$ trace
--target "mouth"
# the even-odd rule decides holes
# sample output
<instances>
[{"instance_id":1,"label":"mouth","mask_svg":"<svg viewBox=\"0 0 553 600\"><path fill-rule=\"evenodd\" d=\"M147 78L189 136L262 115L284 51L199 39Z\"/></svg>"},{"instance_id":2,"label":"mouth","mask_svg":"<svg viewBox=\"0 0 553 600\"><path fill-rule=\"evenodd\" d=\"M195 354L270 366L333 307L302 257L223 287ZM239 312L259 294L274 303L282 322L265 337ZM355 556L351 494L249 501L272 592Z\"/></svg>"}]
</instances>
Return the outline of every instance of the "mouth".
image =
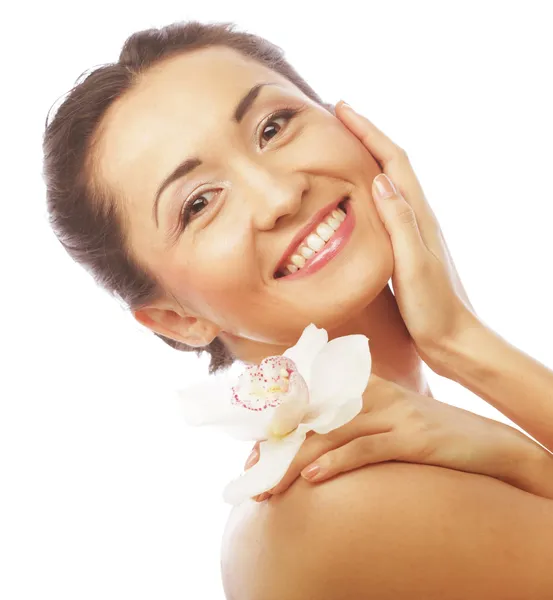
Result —
<instances>
[{"instance_id":1,"label":"mouth","mask_svg":"<svg viewBox=\"0 0 553 600\"><path fill-rule=\"evenodd\" d=\"M274 273L274 279L295 279L320 269L340 251L345 243L349 239L353 226L353 213L350 206L349 196L344 196L317 212L309 222L298 233L287 248Z\"/></svg>"}]
</instances>

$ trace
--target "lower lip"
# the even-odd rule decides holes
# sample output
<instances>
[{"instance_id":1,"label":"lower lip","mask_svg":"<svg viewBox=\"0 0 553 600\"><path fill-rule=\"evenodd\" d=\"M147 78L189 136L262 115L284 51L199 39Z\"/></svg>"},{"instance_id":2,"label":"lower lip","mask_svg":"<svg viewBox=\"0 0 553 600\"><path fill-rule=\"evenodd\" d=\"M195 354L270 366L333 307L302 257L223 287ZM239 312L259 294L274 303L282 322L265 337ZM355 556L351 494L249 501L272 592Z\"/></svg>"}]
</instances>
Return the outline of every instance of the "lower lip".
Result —
<instances>
[{"instance_id":1,"label":"lower lip","mask_svg":"<svg viewBox=\"0 0 553 600\"><path fill-rule=\"evenodd\" d=\"M295 273L278 278L277 281L285 280L288 281L295 280L314 273L322 268L338 254L339 254L350 238L355 224L355 217L352 209L350 200L348 200L345 206L346 210L346 217L339 227L334 233L333 237L327 242L322 250L309 259L301 269Z\"/></svg>"}]
</instances>

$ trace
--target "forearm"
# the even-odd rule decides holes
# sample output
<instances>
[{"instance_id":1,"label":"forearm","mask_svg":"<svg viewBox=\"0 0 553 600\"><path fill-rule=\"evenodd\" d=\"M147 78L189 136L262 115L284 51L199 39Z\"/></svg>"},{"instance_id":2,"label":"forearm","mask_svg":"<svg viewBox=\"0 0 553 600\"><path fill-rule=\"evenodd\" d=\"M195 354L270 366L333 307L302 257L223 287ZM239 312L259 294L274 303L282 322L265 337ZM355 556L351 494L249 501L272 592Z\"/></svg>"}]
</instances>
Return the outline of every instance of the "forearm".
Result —
<instances>
[{"instance_id":1,"label":"forearm","mask_svg":"<svg viewBox=\"0 0 553 600\"><path fill-rule=\"evenodd\" d=\"M436 352L436 372L459 383L491 404L553 453L553 372L537 361L513 346L492 330L483 325L466 328L461 336Z\"/></svg>"},{"instance_id":2,"label":"forearm","mask_svg":"<svg viewBox=\"0 0 553 600\"><path fill-rule=\"evenodd\" d=\"M512 436L508 443L500 450L498 457L489 474L493 477L532 494L548 499L553 500L553 454L516 429L501 423L501 425L512 430Z\"/></svg>"}]
</instances>

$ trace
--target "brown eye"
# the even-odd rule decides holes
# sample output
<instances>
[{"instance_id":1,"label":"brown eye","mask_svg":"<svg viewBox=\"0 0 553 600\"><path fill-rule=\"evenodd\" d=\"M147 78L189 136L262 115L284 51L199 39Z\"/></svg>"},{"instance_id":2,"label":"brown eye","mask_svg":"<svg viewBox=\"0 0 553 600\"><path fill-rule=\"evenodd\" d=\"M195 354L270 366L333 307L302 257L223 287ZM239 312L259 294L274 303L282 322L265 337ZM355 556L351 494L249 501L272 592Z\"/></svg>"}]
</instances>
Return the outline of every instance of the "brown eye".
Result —
<instances>
[{"instance_id":1,"label":"brown eye","mask_svg":"<svg viewBox=\"0 0 553 600\"><path fill-rule=\"evenodd\" d=\"M193 200L190 205L189 212L190 216L200 212L208 203L203 195L202 195Z\"/></svg>"},{"instance_id":2,"label":"brown eye","mask_svg":"<svg viewBox=\"0 0 553 600\"><path fill-rule=\"evenodd\" d=\"M262 127L261 138L268 142L280 132L283 126L278 125L277 120L283 119L287 122L297 115L300 109L287 108L274 112L269 118Z\"/></svg>"},{"instance_id":3,"label":"brown eye","mask_svg":"<svg viewBox=\"0 0 553 600\"><path fill-rule=\"evenodd\" d=\"M185 203L181 215L181 227L185 227L191 218L203 211L210 202L206 197L211 193L215 193L215 190L207 190L195 196L191 197L189 201Z\"/></svg>"},{"instance_id":4,"label":"brown eye","mask_svg":"<svg viewBox=\"0 0 553 600\"><path fill-rule=\"evenodd\" d=\"M266 141L270 141L271 138L279 132L281 128L280 126L276 127L273 124L279 119L284 118L282 117L278 117L280 118L270 120L267 125L265 125L263 129L262 136L265 140ZM271 132L271 130L273 130L272 134L268 135L268 140L267 138L267 134L264 133L268 131Z\"/></svg>"}]
</instances>

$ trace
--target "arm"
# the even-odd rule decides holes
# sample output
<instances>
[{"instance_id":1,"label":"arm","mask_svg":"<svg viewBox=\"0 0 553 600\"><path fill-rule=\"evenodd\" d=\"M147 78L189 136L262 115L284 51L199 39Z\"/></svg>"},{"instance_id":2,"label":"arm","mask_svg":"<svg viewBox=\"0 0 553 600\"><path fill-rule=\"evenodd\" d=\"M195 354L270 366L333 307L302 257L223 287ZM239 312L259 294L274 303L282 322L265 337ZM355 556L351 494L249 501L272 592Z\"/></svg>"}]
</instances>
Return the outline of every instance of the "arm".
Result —
<instances>
[{"instance_id":1,"label":"arm","mask_svg":"<svg viewBox=\"0 0 553 600\"><path fill-rule=\"evenodd\" d=\"M431 466L388 463L358 470L308 490L296 486L266 507L248 550L249 557L242 581L248 593L238 596L244 600L342 600L466 600L550 600L553 596L553 502L523 492L494 479ZM239 567L239 552L232 557Z\"/></svg>"},{"instance_id":2,"label":"arm","mask_svg":"<svg viewBox=\"0 0 553 600\"><path fill-rule=\"evenodd\" d=\"M431 398L379 377L372 373L363 396L363 409L350 422L335 430L322 435L310 433L279 483L258 499L262 501L272 495L283 493L301 474L307 478L306 468L314 464L322 468L317 478L308 480L322 486L327 480L341 473L367 465L387 461L398 461L432 465L489 476L544 498L553 499L553 455L532 439L514 427ZM245 466L246 470L257 462L258 454Z\"/></svg>"},{"instance_id":3,"label":"arm","mask_svg":"<svg viewBox=\"0 0 553 600\"><path fill-rule=\"evenodd\" d=\"M537 361L511 345L492 330L480 323L463 330L461 334L436 351L431 367L440 375L456 381L488 402L527 432L553 453L553 372Z\"/></svg>"},{"instance_id":4,"label":"arm","mask_svg":"<svg viewBox=\"0 0 553 600\"><path fill-rule=\"evenodd\" d=\"M492 404L553 452L553 372L518 350L480 323L460 279L443 234L405 151L391 140L370 121L341 102L336 108L336 115L364 145L383 170L372 182L372 193L379 216L390 237L394 258L392 281L395 299L401 315L422 359L436 372L458 382Z\"/></svg>"}]
</instances>

